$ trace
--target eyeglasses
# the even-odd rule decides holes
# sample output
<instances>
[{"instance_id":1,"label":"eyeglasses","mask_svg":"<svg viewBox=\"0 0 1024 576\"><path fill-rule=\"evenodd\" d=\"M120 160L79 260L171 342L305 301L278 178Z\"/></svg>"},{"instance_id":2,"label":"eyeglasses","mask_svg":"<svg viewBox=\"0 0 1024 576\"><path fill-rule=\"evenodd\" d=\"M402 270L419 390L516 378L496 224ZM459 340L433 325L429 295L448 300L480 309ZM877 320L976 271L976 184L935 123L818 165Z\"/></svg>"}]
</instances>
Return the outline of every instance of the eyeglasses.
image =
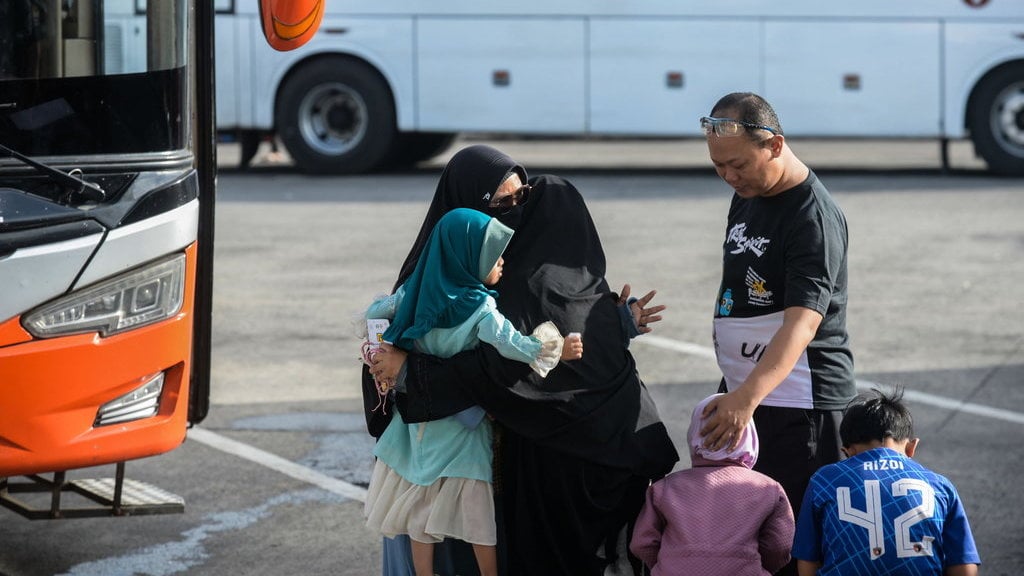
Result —
<instances>
[{"instance_id":1,"label":"eyeglasses","mask_svg":"<svg viewBox=\"0 0 1024 576\"><path fill-rule=\"evenodd\" d=\"M527 184L520 187L510 194L501 197L493 201L489 205L490 208L496 208L505 211L511 210L514 206L525 204L528 200L532 186Z\"/></svg>"},{"instance_id":2,"label":"eyeglasses","mask_svg":"<svg viewBox=\"0 0 1024 576\"><path fill-rule=\"evenodd\" d=\"M700 124L703 131L706 136L713 132L720 137L734 137L743 133L747 129L758 129L770 132L773 136L779 134L779 131L770 127L727 118L706 117L700 118Z\"/></svg>"}]
</instances>

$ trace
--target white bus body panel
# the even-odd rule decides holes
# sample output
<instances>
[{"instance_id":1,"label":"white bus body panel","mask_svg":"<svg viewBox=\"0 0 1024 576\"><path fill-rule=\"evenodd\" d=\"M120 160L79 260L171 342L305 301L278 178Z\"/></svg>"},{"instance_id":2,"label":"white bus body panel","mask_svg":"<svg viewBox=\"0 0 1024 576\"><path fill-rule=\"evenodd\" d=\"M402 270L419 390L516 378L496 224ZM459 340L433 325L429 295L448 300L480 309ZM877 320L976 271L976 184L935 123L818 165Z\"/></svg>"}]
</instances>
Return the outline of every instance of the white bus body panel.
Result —
<instances>
[{"instance_id":1,"label":"white bus body panel","mask_svg":"<svg viewBox=\"0 0 1024 576\"><path fill-rule=\"evenodd\" d=\"M196 199L178 208L138 222L117 228L109 232L103 243L74 286L76 290L125 271L140 264L183 249L197 240L200 201Z\"/></svg>"},{"instance_id":2,"label":"white bus body panel","mask_svg":"<svg viewBox=\"0 0 1024 576\"><path fill-rule=\"evenodd\" d=\"M252 18L230 15L216 15L215 20L216 120L218 129L233 128L252 125L252 114L243 114L243 110L251 110L250 72L252 68L248 51L240 48L246 45L242 39L249 33L252 23Z\"/></svg>"},{"instance_id":3,"label":"white bus body panel","mask_svg":"<svg viewBox=\"0 0 1024 576\"><path fill-rule=\"evenodd\" d=\"M64 293L68 290L102 238L102 233L66 241L20 249L0 260L0 324L41 304Z\"/></svg>"},{"instance_id":4,"label":"white bus body panel","mask_svg":"<svg viewBox=\"0 0 1024 576\"><path fill-rule=\"evenodd\" d=\"M939 24L932 22L894 22L862 21L806 23L802 22L770 21L765 23L765 98L773 104L787 135L810 136L872 136L933 137L940 134L940 109ZM858 87L843 86L848 81Z\"/></svg>"},{"instance_id":5,"label":"white bus body panel","mask_svg":"<svg viewBox=\"0 0 1024 576\"><path fill-rule=\"evenodd\" d=\"M593 133L628 135L700 135L698 118L708 113L711 106L722 95L734 91L761 91L760 56L762 52L760 26L756 20L640 19L595 18L590 22L590 126ZM669 84L672 74L679 74L679 86ZM721 61L730 61L730 66L722 66Z\"/></svg>"},{"instance_id":6,"label":"white bus body panel","mask_svg":"<svg viewBox=\"0 0 1024 576\"><path fill-rule=\"evenodd\" d=\"M67 241L21 249L0 260L0 323L74 289L78 289L122 272L139 264L185 248L197 239L199 200L194 201L169 212L110 231L105 238L98 234Z\"/></svg>"},{"instance_id":7,"label":"white bus body panel","mask_svg":"<svg viewBox=\"0 0 1024 576\"><path fill-rule=\"evenodd\" d=\"M585 130L586 104L584 82L584 28L582 19L460 19L421 18L417 23L418 105L418 129L428 131L500 131L577 134ZM507 86L495 81L495 75L507 74Z\"/></svg>"}]
</instances>

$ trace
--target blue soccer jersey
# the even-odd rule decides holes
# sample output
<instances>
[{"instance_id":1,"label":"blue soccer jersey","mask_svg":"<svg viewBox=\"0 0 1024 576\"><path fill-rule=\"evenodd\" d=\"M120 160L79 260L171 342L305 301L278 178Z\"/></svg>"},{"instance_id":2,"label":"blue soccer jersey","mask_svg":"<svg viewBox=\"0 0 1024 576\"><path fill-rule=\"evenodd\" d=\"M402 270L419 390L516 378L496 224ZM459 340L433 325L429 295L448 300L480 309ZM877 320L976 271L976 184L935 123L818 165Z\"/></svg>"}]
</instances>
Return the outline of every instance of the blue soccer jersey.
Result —
<instances>
[{"instance_id":1,"label":"blue soccer jersey","mask_svg":"<svg viewBox=\"0 0 1024 576\"><path fill-rule=\"evenodd\" d=\"M928 470L905 455L888 448L875 448L840 462L824 466L815 473L806 492L798 520L792 553L794 558L823 564L818 574L823 576L870 575L940 576L947 565L981 563L964 510L955 487L945 478Z\"/></svg>"}]
</instances>

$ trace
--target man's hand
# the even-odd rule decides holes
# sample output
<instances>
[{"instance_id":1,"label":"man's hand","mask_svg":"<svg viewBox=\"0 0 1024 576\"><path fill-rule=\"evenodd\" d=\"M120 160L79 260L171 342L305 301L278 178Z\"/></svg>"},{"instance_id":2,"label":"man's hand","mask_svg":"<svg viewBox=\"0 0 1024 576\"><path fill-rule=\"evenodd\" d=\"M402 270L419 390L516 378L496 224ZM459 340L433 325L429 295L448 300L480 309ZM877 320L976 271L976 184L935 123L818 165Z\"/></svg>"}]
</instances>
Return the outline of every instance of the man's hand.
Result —
<instances>
[{"instance_id":1,"label":"man's hand","mask_svg":"<svg viewBox=\"0 0 1024 576\"><path fill-rule=\"evenodd\" d=\"M750 420L757 405L787 377L813 338L823 317L815 310L798 306L792 306L785 309L783 323L770 340L763 355L741 385L728 393L709 402L703 413L705 417L711 414L711 419L702 427L701 433L705 438L704 446L713 451L727 445L735 449L739 443L741 430Z\"/></svg>"},{"instance_id":2,"label":"man's hand","mask_svg":"<svg viewBox=\"0 0 1024 576\"><path fill-rule=\"evenodd\" d=\"M742 432L752 418L757 403L750 400L741 388L727 393L710 401L704 409L701 419L706 420L700 432L704 439L704 447L712 452L727 447L731 450L739 446Z\"/></svg>"},{"instance_id":3,"label":"man's hand","mask_svg":"<svg viewBox=\"0 0 1024 576\"><path fill-rule=\"evenodd\" d=\"M378 381L385 381L394 382L406 360L408 354L403 350L394 347L385 342L380 344L380 350L373 356L373 363L369 370L370 374L374 376Z\"/></svg>"},{"instance_id":4,"label":"man's hand","mask_svg":"<svg viewBox=\"0 0 1024 576\"><path fill-rule=\"evenodd\" d=\"M666 306L662 305L653 306L649 308L646 307L656 294L656 290L652 290L630 305L630 310L640 333L645 334L653 331L648 325L663 319L660 313L666 309ZM620 306L626 303L630 297L631 288L629 284L625 284L621 290L618 302Z\"/></svg>"}]
</instances>

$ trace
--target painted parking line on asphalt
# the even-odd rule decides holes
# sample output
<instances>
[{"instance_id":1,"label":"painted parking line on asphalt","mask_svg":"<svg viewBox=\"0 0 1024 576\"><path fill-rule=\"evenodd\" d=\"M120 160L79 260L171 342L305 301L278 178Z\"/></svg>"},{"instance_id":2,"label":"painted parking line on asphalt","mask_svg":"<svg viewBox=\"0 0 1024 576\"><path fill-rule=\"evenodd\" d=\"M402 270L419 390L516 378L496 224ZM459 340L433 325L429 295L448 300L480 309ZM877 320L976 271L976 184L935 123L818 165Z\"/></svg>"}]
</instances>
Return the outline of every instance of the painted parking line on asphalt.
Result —
<instances>
[{"instance_id":1,"label":"painted parking line on asphalt","mask_svg":"<svg viewBox=\"0 0 1024 576\"><path fill-rule=\"evenodd\" d=\"M685 354L705 358L713 361L717 359L714 349L704 346L680 341L658 336L647 334L633 340L634 343L638 343L679 352Z\"/></svg>"},{"instance_id":2,"label":"painted parking line on asphalt","mask_svg":"<svg viewBox=\"0 0 1024 576\"><path fill-rule=\"evenodd\" d=\"M255 447L232 439L207 429L199 427L194 427L188 431L188 439L263 466L304 482L311 484L333 493L361 502L366 502L366 489L327 475Z\"/></svg>"},{"instance_id":3,"label":"painted parking line on asphalt","mask_svg":"<svg viewBox=\"0 0 1024 576\"><path fill-rule=\"evenodd\" d=\"M911 390L904 389L904 396L906 400L952 410L1003 421L1024 424L1024 414L1007 410L976 404ZM873 388L883 389L888 386L858 379L857 384L859 389L866 390Z\"/></svg>"},{"instance_id":4,"label":"painted parking line on asphalt","mask_svg":"<svg viewBox=\"0 0 1024 576\"><path fill-rule=\"evenodd\" d=\"M904 390L904 396L906 400L950 410L962 412L987 418L1015 423L1024 424L1024 414L1018 412L986 406L922 392L910 390ZM633 341L635 342L713 360L717 359L713 348L647 334ZM856 380L857 387L862 390L868 390L872 388L885 388L887 386L864 380Z\"/></svg>"}]
</instances>

